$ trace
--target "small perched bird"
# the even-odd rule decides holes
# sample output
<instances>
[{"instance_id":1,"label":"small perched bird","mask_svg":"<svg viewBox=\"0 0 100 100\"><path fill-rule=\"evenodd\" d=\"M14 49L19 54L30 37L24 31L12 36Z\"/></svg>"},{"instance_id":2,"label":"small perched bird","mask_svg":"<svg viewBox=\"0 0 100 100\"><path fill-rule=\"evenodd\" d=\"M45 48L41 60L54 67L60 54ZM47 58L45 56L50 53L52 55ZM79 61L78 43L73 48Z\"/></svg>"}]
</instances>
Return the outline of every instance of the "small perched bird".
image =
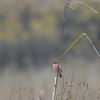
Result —
<instances>
[{"instance_id":1,"label":"small perched bird","mask_svg":"<svg viewBox=\"0 0 100 100\"><path fill-rule=\"evenodd\" d=\"M59 74L59 77L62 77L61 71L62 73L62 71L60 67L58 62L56 60L53 64L53 68L56 73Z\"/></svg>"}]
</instances>

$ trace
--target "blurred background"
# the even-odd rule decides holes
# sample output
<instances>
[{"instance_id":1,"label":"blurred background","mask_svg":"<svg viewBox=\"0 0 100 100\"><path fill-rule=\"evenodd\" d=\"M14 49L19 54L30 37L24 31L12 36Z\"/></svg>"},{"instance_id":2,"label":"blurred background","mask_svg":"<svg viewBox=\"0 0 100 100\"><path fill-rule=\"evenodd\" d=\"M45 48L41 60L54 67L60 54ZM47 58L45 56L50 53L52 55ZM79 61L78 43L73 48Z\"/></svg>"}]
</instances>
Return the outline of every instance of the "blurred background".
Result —
<instances>
[{"instance_id":1,"label":"blurred background","mask_svg":"<svg viewBox=\"0 0 100 100\"><path fill-rule=\"evenodd\" d=\"M66 0L0 0L0 99L5 100L10 97L11 92L14 86L16 88L16 92L13 96L14 100L18 100L18 94L17 90L22 87L23 88L29 87L28 88L27 92L24 93L23 98L31 98L30 90L31 86L35 87L34 91L39 92L44 91L43 98L45 100L51 100L52 93L53 89L53 78L55 74L52 68L52 62L59 59L59 54L60 44L61 38L61 34L63 23L63 10ZM64 76L70 78L72 74L76 77L74 78L77 84L82 78L85 74L90 86L91 92L95 93L96 89L98 91L100 79L99 78L100 74L99 69L100 71L100 59L95 52L88 40L84 36L68 53L61 61ZM78 36L84 32L88 35L99 52L100 52L100 3L91 0L87 1L83 1L90 6L98 12L96 15L92 10L81 4L74 4L74 10L70 8L68 10L66 21L64 37L63 38L63 47L62 52L64 52ZM92 99L97 97L93 95ZM24 94L29 94L28 97Z\"/></svg>"}]
</instances>

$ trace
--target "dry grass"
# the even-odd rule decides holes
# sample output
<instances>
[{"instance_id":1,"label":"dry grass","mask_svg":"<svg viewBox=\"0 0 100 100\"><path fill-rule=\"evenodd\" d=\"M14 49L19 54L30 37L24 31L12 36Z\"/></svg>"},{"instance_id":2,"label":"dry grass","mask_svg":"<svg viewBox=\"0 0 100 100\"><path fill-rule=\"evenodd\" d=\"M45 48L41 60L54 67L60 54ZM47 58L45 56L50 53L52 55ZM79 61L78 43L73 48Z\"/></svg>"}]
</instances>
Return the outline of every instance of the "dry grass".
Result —
<instances>
[{"instance_id":1,"label":"dry grass","mask_svg":"<svg viewBox=\"0 0 100 100\"><path fill-rule=\"evenodd\" d=\"M53 81L54 73L52 67L53 66L46 66L45 69L38 70L34 69L30 69L26 71L16 71L16 69L9 68L4 70L5 71L0 74L0 100L42 100L51 100L52 96L53 88ZM100 74L99 72L100 68L99 67L100 63L99 60L97 60L93 62L85 61L85 59L79 59L81 58L74 60L70 59L74 62L69 61L65 63L61 63L62 66L64 66L63 69L64 80L62 84L62 79L60 78L58 83L57 96L58 100L66 100L66 99L71 100L99 100L99 95L100 97L99 90L100 86L99 84L100 80L99 78ZM82 78L85 74L85 76L82 80ZM73 77L72 75L73 73Z\"/></svg>"}]
</instances>

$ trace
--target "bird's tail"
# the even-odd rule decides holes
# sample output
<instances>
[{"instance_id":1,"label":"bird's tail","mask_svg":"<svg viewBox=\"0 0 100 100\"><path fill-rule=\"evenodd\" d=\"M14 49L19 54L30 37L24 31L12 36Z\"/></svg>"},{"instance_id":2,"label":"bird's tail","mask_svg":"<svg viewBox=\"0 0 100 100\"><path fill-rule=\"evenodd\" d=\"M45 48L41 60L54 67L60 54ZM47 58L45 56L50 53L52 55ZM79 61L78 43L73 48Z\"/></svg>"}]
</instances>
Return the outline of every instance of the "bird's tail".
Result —
<instances>
[{"instance_id":1,"label":"bird's tail","mask_svg":"<svg viewBox=\"0 0 100 100\"><path fill-rule=\"evenodd\" d=\"M59 73L59 77L62 77L62 75L63 74Z\"/></svg>"}]
</instances>

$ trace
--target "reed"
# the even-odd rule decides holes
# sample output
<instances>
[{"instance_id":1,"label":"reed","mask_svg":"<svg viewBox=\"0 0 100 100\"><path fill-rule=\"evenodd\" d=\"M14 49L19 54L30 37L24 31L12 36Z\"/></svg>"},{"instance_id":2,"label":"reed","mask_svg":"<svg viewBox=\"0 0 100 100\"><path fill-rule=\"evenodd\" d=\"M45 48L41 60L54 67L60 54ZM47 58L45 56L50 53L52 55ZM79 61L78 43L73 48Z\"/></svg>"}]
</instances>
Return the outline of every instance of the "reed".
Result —
<instances>
[{"instance_id":1,"label":"reed","mask_svg":"<svg viewBox=\"0 0 100 100\"><path fill-rule=\"evenodd\" d=\"M61 36L60 50L60 54L58 55L60 55L59 60L59 65L60 63L60 62L68 52L68 50L69 52L71 48L84 36L86 36L86 37L91 44L93 48L99 57L100 57L100 55L98 51L94 45L91 40L86 33L82 33L69 47L62 55L62 51L63 47L62 49L63 41L64 31L66 19L68 11L68 9L69 7L73 9L74 9L73 6L73 5L77 3L85 5L87 7L93 11L93 12L97 13L99 13L83 1L86 1L84 0L67 0L64 7L63 20L63 26ZM52 100L56 100L57 85L58 81L58 73L56 77L55 76L54 86L54 90L52 96ZM65 100L70 100L71 98L71 89L70 87L69 95L67 99ZM63 100L63 95L62 97L63 91L62 93L64 85L63 83L61 93L61 99L59 100ZM84 92L83 100L85 99L85 95L86 91L85 89ZM73 100L76 100L77 92L76 94ZM93 1L100 2L97 0L91 0ZM62 84L64 80L63 79L64 75L62 78ZM80 85L79 85L78 89L79 89ZM70 85L72 85L71 83ZM78 90L77 91L78 93Z\"/></svg>"}]
</instances>

